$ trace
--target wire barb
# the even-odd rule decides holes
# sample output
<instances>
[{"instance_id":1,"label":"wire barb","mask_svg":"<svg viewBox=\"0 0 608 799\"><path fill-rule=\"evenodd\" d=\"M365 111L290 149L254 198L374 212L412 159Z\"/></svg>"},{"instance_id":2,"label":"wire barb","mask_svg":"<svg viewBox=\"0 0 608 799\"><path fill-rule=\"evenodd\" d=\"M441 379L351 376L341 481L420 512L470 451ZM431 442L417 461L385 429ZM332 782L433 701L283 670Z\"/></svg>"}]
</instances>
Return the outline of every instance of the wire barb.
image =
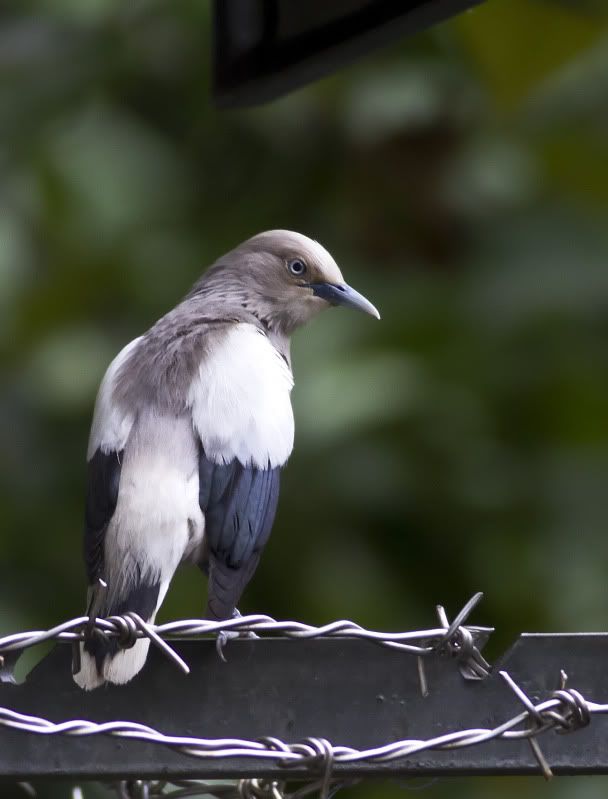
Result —
<instances>
[{"instance_id":1,"label":"wire barb","mask_svg":"<svg viewBox=\"0 0 608 799\"><path fill-rule=\"evenodd\" d=\"M435 645L435 650L439 652L447 652L458 660L462 676L468 680L478 680L486 678L490 671L490 665L483 657L478 649L484 644L486 639L480 640L479 632L484 628L465 628L464 623L473 610L479 603L483 597L483 592L477 592L464 606L450 624L444 608L439 604L436 609L439 621L445 631ZM423 696L429 693L422 688L426 683L426 677L422 674L420 679ZM485 628L486 633L492 632L490 628ZM474 634L474 630L478 632L477 638Z\"/></svg>"},{"instance_id":2,"label":"wire barb","mask_svg":"<svg viewBox=\"0 0 608 799\"><path fill-rule=\"evenodd\" d=\"M503 670L499 672L501 676L527 710L528 716L530 722L529 729L531 734L528 738L528 742L531 748L533 754L539 764L544 778L548 781L553 777L553 773L547 761L544 756L535 736L545 729L547 724L540 711L532 702L525 692L520 688L507 672Z\"/></svg>"}]
</instances>

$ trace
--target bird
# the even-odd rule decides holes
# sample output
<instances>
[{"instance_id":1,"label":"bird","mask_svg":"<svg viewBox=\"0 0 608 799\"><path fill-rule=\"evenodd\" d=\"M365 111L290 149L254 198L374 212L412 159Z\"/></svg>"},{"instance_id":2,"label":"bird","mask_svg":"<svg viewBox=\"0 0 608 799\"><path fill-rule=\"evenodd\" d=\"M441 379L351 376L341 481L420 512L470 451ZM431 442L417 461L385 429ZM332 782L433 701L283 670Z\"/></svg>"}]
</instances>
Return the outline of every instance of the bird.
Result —
<instances>
[{"instance_id":1,"label":"bird","mask_svg":"<svg viewBox=\"0 0 608 799\"><path fill-rule=\"evenodd\" d=\"M293 333L327 307L344 306L381 318L373 304L346 283L335 260L321 244L302 234L287 230L271 230L254 235L214 262L173 309L122 349L108 367L97 393L88 446L84 535L84 557L88 582L87 613L90 619L133 613L152 624L180 563L196 563L208 578L205 618L221 621L240 615L237 606L269 538L278 502L280 474L292 451L294 439L290 342ZM143 668L148 653L149 638L140 638L129 648L121 648L115 638L103 635L92 622L77 648L73 679L86 691L107 683L126 684Z\"/></svg>"}]
</instances>

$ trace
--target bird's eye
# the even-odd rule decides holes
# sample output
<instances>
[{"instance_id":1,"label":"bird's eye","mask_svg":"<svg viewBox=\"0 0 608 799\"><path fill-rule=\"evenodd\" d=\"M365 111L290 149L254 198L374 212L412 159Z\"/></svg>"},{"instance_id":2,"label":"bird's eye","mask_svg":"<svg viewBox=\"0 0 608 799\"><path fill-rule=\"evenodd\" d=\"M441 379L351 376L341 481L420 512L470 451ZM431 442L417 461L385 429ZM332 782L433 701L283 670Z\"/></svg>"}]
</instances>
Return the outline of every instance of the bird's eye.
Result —
<instances>
[{"instance_id":1,"label":"bird's eye","mask_svg":"<svg viewBox=\"0 0 608 799\"><path fill-rule=\"evenodd\" d=\"M291 274L298 276L303 275L306 271L306 265L304 261L300 259L293 259L288 262L288 268Z\"/></svg>"}]
</instances>

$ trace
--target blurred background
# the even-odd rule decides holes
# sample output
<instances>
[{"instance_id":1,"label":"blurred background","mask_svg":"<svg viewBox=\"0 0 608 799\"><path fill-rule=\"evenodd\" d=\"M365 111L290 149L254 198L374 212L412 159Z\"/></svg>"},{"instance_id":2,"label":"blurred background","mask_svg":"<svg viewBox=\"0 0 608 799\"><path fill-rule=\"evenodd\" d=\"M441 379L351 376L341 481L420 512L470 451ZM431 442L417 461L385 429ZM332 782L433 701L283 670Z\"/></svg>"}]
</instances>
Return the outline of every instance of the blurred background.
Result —
<instances>
[{"instance_id":1,"label":"blurred background","mask_svg":"<svg viewBox=\"0 0 608 799\"><path fill-rule=\"evenodd\" d=\"M0 11L0 441L0 634L54 624L84 611L85 582L81 554L85 451L96 387L112 355L177 302L204 267L237 242L265 228L290 227L319 239L335 256L347 279L381 308L382 323L337 309L298 334L294 343L296 448L284 475L275 532L240 610L317 623L345 617L382 630L433 626L438 601L453 615L476 590L486 595L472 622L497 626L488 654L497 657L520 631L601 630L608 628L608 490L608 8L603 0L491 0L472 11L376 54L311 87L255 110L219 112L209 102L210 11L206 1L5 0ZM608 787L607 778L556 780L546 787L539 779L438 779L423 792L429 797L501 796L600 797ZM177 579L159 618L194 617L204 608L204 582L193 568ZM348 795L392 799L409 787L369 782ZM65 786L39 786L40 797L66 795Z\"/></svg>"}]
</instances>

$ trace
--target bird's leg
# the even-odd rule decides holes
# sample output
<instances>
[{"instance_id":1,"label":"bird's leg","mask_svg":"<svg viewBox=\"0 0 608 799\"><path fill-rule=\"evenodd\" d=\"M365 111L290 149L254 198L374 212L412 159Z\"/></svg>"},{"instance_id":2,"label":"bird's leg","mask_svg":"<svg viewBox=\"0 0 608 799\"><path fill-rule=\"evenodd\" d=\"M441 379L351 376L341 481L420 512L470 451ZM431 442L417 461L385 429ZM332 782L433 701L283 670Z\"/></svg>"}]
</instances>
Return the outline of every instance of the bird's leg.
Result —
<instances>
[{"instance_id":1,"label":"bird's leg","mask_svg":"<svg viewBox=\"0 0 608 799\"><path fill-rule=\"evenodd\" d=\"M229 640L233 640L237 638L259 638L253 631L237 631L230 630L226 631L222 631L218 634L216 642L216 647L219 657L226 663L226 658L224 654L224 649ZM232 614L232 618L240 618L242 614L240 612L236 607Z\"/></svg>"}]
</instances>

